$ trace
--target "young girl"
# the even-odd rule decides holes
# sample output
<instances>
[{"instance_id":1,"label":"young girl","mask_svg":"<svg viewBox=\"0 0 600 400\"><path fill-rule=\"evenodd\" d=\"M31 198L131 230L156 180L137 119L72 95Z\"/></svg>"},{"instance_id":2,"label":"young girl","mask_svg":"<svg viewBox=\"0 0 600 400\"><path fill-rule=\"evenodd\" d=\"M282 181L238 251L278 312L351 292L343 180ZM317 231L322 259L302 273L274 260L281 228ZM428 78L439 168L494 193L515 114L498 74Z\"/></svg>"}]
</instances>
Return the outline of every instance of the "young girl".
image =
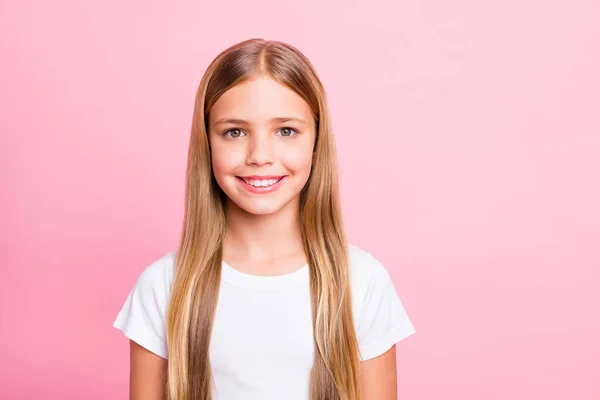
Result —
<instances>
[{"instance_id":1,"label":"young girl","mask_svg":"<svg viewBox=\"0 0 600 400\"><path fill-rule=\"evenodd\" d=\"M396 370L395 343L415 332L386 269L371 254L346 242L340 209L335 147L324 89L310 61L296 48L282 42L253 39L234 45L219 55L209 66L199 86L196 97L188 156L185 210L181 240L177 251L170 252L144 269L113 324L131 340L130 399L209 400L396 400Z\"/></svg>"}]
</instances>

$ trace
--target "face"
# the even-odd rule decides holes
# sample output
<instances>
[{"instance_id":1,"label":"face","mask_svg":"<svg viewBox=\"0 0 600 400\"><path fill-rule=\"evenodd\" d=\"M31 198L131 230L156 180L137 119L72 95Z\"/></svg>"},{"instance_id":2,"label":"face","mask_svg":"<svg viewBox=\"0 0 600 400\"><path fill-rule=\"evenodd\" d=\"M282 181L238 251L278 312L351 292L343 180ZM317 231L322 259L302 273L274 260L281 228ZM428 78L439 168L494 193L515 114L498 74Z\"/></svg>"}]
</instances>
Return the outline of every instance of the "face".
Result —
<instances>
[{"instance_id":1,"label":"face","mask_svg":"<svg viewBox=\"0 0 600 400\"><path fill-rule=\"evenodd\" d=\"M298 208L300 192L307 182L311 171L316 133L315 122L308 104L297 94L285 86L269 78L262 77L243 82L226 91L213 106L209 113L208 132L211 147L213 171L217 182L229 199L230 206L236 206L251 214L262 215L275 213L287 207L294 209Z\"/></svg>"}]
</instances>

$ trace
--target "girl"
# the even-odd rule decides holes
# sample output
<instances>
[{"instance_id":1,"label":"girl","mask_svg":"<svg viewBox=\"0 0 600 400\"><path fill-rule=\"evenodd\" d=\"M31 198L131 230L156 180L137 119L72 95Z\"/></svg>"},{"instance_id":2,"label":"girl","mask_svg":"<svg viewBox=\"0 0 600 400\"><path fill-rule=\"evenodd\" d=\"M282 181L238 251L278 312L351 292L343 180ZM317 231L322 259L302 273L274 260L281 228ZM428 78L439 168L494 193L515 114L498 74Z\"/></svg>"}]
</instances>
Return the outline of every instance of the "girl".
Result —
<instances>
[{"instance_id":1,"label":"girl","mask_svg":"<svg viewBox=\"0 0 600 400\"><path fill-rule=\"evenodd\" d=\"M396 400L396 372L395 343L415 332L386 269L368 252L347 244L340 211L335 147L324 89L311 63L295 48L282 42L253 39L234 45L220 54L209 66L199 86L196 97L188 156L185 213L179 250L170 252L144 269L113 324L131 340L130 399L209 400Z\"/></svg>"}]
</instances>

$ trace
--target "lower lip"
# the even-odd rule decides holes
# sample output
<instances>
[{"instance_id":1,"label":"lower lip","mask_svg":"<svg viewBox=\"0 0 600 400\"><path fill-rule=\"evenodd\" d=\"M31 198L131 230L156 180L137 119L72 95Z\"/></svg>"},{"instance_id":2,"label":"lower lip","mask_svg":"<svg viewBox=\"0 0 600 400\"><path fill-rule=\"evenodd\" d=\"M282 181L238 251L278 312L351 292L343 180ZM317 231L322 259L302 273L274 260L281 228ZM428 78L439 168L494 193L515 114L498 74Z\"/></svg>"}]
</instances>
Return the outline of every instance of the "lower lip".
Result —
<instances>
[{"instance_id":1,"label":"lower lip","mask_svg":"<svg viewBox=\"0 0 600 400\"><path fill-rule=\"evenodd\" d=\"M274 192L278 190L282 185L287 178L287 176L285 176L276 183L272 185L268 186L262 186L258 187L251 185L247 184L242 178L238 177L236 178L240 181L244 188L250 192L257 194L265 194Z\"/></svg>"}]
</instances>

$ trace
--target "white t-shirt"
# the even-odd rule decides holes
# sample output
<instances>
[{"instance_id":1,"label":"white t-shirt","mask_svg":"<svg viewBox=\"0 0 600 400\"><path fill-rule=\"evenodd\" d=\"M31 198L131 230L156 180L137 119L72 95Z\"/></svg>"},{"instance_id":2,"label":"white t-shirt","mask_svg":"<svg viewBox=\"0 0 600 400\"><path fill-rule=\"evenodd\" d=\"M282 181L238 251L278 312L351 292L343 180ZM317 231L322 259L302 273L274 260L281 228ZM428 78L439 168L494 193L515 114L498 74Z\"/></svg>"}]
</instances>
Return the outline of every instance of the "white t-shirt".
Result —
<instances>
[{"instance_id":1,"label":"white t-shirt","mask_svg":"<svg viewBox=\"0 0 600 400\"><path fill-rule=\"evenodd\" d=\"M259 276L243 273L223 262L221 285L209 351L213 380L213 399L218 400L309 400L309 378L314 356L308 265L289 274L277 276ZM355 326L362 360L367 360L383 354L396 343L415 332L386 268L369 253L349 244L350 274ZM165 319L174 273L175 255L174 250L152 263L143 270L112 325L121 330L127 337L161 357L168 358L166 342Z\"/></svg>"}]
</instances>

